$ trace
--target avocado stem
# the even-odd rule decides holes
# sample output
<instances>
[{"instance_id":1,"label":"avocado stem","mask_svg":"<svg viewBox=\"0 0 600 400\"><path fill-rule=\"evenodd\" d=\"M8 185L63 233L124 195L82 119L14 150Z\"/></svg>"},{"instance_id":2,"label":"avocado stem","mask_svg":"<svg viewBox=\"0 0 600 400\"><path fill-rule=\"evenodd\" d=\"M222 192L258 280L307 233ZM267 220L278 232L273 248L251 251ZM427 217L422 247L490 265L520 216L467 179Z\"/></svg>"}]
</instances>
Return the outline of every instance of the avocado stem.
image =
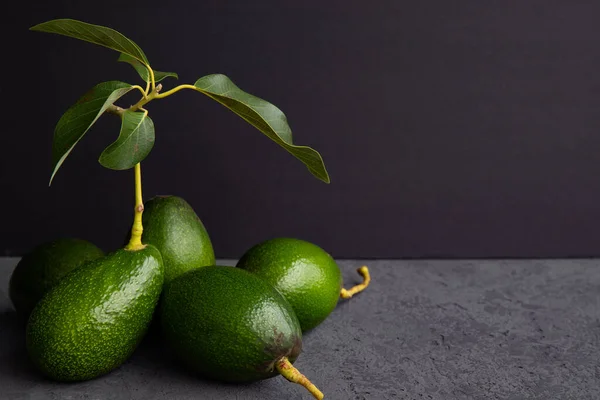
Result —
<instances>
[{"instance_id":1,"label":"avocado stem","mask_svg":"<svg viewBox=\"0 0 600 400\"><path fill-rule=\"evenodd\" d=\"M143 234L142 215L144 208L142 194L141 167L140 163L137 163L134 168L135 176L135 202L134 221L132 227L130 240L125 249L134 251L139 250L145 247L141 242L142 232Z\"/></svg>"},{"instance_id":2,"label":"avocado stem","mask_svg":"<svg viewBox=\"0 0 600 400\"><path fill-rule=\"evenodd\" d=\"M347 290L342 288L340 293L340 297L344 299L349 299L354 295L366 289L370 283L371 280L369 271L367 266L361 266L357 271L363 278L363 282Z\"/></svg>"},{"instance_id":3,"label":"avocado stem","mask_svg":"<svg viewBox=\"0 0 600 400\"><path fill-rule=\"evenodd\" d=\"M295 383L299 384L306 388L316 399L321 400L324 398L324 394L301 373L293 366L287 357L283 357L274 364L279 373L289 381Z\"/></svg>"}]
</instances>

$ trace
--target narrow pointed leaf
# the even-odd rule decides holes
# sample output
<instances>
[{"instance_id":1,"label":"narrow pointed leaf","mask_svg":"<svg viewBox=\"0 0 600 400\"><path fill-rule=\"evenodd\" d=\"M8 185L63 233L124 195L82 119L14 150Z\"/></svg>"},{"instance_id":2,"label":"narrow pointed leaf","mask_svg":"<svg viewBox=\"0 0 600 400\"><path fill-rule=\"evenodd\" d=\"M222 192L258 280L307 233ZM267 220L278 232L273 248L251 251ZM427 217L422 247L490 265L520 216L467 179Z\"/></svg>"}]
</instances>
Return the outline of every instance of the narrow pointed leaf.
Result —
<instances>
[{"instance_id":1,"label":"narrow pointed leaf","mask_svg":"<svg viewBox=\"0 0 600 400\"><path fill-rule=\"evenodd\" d=\"M90 128L107 109L116 101L121 97L133 89L132 85L118 81L109 81L98 84L94 87L81 98L70 108L66 111L58 122L55 128L52 148L53 170L50 181L50 185L56 173L75 146Z\"/></svg>"},{"instance_id":2,"label":"narrow pointed leaf","mask_svg":"<svg viewBox=\"0 0 600 400\"><path fill-rule=\"evenodd\" d=\"M292 143L292 132L282 111L272 104L268 102L241 90L227 77L221 74L216 74L203 77L196 81L194 85L197 90L223 105L231 110L278 144L306 165L310 172L316 177L329 184L330 179L320 154L315 150L306 146L297 146Z\"/></svg>"},{"instance_id":3,"label":"narrow pointed leaf","mask_svg":"<svg viewBox=\"0 0 600 400\"><path fill-rule=\"evenodd\" d=\"M153 121L148 117L147 113L126 110L122 115L122 124L120 133L118 139L106 148L100 156L99 161L106 168L117 170L123 170L132 168L149 154L154 144L155 138L155 133Z\"/></svg>"},{"instance_id":4,"label":"narrow pointed leaf","mask_svg":"<svg viewBox=\"0 0 600 400\"><path fill-rule=\"evenodd\" d=\"M145 82L149 82L150 80L149 72L145 65L140 62L134 58L122 52L117 61L124 62L128 63L133 66L140 76ZM163 72L154 70L155 83L157 83L168 77L172 77L178 80L178 74L171 72Z\"/></svg>"},{"instance_id":5,"label":"narrow pointed leaf","mask_svg":"<svg viewBox=\"0 0 600 400\"><path fill-rule=\"evenodd\" d=\"M75 38L109 48L128 55L142 63L149 65L146 56L139 46L130 39L115 30L103 26L95 25L72 19L56 19L33 26L29 30L58 34Z\"/></svg>"}]
</instances>

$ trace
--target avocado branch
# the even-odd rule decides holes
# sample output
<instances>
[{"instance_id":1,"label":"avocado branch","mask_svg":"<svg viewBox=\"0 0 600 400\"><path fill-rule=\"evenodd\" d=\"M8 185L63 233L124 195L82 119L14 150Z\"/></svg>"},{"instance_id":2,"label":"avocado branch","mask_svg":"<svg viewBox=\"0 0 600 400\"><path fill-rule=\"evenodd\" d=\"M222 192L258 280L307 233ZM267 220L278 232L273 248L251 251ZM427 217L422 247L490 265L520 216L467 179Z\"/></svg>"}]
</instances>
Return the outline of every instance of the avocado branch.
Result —
<instances>
[{"instance_id":1,"label":"avocado branch","mask_svg":"<svg viewBox=\"0 0 600 400\"><path fill-rule=\"evenodd\" d=\"M141 239L143 231L142 216L144 209L142 194L141 167L139 163L135 165L135 200L136 204L135 206L134 221L132 227L130 240L128 244L125 248L127 250L135 251L143 249L145 247L142 243Z\"/></svg>"}]
</instances>

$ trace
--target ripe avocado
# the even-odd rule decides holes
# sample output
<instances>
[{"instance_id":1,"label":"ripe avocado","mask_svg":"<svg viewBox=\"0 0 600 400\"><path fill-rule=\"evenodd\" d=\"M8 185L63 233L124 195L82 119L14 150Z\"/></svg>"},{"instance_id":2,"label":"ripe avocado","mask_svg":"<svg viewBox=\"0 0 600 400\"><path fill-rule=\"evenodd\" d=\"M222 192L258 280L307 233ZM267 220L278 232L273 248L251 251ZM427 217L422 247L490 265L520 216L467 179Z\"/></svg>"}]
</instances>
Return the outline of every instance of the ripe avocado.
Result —
<instances>
[{"instance_id":1,"label":"ripe avocado","mask_svg":"<svg viewBox=\"0 0 600 400\"><path fill-rule=\"evenodd\" d=\"M158 196L151 199L144 204L143 223L144 228L142 242L156 246L162 255L165 268L165 282L169 282L176 277L189 270L196 268L215 264L215 257L211 241L204 226L192 208L184 199L174 196Z\"/></svg>"},{"instance_id":2,"label":"ripe avocado","mask_svg":"<svg viewBox=\"0 0 600 400\"><path fill-rule=\"evenodd\" d=\"M84 265L69 274L45 295L32 312L26 330L26 342L29 355L36 366L46 375L54 379L64 381L77 381L91 379L106 373L117 367L129 358L145 334L161 292L164 279L164 270L161 255L154 246L148 245L144 248L136 251L121 249Z\"/></svg>"},{"instance_id":3,"label":"ripe avocado","mask_svg":"<svg viewBox=\"0 0 600 400\"><path fill-rule=\"evenodd\" d=\"M302 240L290 238L276 238L257 244L246 252L237 263L237 267L252 273L274 286L291 304L298 318L303 332L313 328L325 320L335 307L339 299L342 286L342 276L337 264L331 256L321 248L313 244Z\"/></svg>"},{"instance_id":4,"label":"ripe avocado","mask_svg":"<svg viewBox=\"0 0 600 400\"><path fill-rule=\"evenodd\" d=\"M278 374L275 363L286 356L292 363L301 352L302 336L298 321L289 303L270 285L252 274L237 268L220 266L210 266L187 272L165 286L160 309L162 327L167 342L179 358L193 370L205 376L216 380L237 382L252 381L273 377Z\"/></svg>"},{"instance_id":5,"label":"ripe avocado","mask_svg":"<svg viewBox=\"0 0 600 400\"><path fill-rule=\"evenodd\" d=\"M16 310L22 317L27 318L40 299L68 273L87 262L104 256L104 252L90 242L74 238L62 238L39 245L23 257L17 265L11 277L9 285L9 295Z\"/></svg>"}]
</instances>

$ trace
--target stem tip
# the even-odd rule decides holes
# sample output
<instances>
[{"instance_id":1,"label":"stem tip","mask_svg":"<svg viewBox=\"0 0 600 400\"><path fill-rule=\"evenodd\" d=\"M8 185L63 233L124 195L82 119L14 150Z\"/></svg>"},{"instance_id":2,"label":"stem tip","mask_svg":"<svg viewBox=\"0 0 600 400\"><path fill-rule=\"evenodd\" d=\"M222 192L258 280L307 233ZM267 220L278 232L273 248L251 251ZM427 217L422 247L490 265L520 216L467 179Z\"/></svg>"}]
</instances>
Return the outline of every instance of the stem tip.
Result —
<instances>
[{"instance_id":1,"label":"stem tip","mask_svg":"<svg viewBox=\"0 0 600 400\"><path fill-rule=\"evenodd\" d=\"M293 366L287 357L283 357L276 362L275 366L279 373L289 381L295 383L299 384L306 388L313 396L315 399L322 400L324 397L323 393L313 384L301 373Z\"/></svg>"},{"instance_id":2,"label":"stem tip","mask_svg":"<svg viewBox=\"0 0 600 400\"><path fill-rule=\"evenodd\" d=\"M340 297L344 299L349 299L354 295L366 289L369 285L371 280L369 270L367 266L363 266L359 268L358 267L357 271L363 278L363 282L347 290L347 289L342 288L340 292Z\"/></svg>"}]
</instances>

